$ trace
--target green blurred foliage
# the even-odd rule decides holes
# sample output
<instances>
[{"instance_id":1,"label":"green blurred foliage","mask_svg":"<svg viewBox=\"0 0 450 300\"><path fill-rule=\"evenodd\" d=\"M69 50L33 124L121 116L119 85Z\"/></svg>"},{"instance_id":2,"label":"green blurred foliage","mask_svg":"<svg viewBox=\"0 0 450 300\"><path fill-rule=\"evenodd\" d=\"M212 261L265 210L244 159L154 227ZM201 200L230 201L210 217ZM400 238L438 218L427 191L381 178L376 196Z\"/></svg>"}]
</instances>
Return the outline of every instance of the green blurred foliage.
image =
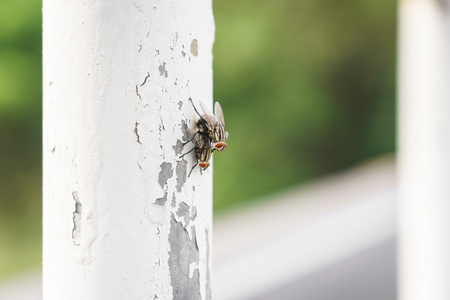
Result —
<instances>
[{"instance_id":1,"label":"green blurred foliage","mask_svg":"<svg viewBox=\"0 0 450 300\"><path fill-rule=\"evenodd\" d=\"M41 155L41 121L42 67L41 63L42 33L41 1L32 0L0 1L0 267L0 277L15 271L39 265L41 258L42 231L41 226Z\"/></svg>"},{"instance_id":2,"label":"green blurred foliage","mask_svg":"<svg viewBox=\"0 0 450 300\"><path fill-rule=\"evenodd\" d=\"M395 54L396 2L384 0L379 1L359 0L330 1L282 0L256 1L216 0L214 6L216 25L216 39L214 51L214 96L216 101L220 101L224 109L227 129L230 133L227 149L222 154L215 154L214 192L215 210L222 209L266 194L349 166L377 154L395 151Z\"/></svg>"},{"instance_id":3,"label":"green blurred foliage","mask_svg":"<svg viewBox=\"0 0 450 300\"><path fill-rule=\"evenodd\" d=\"M214 156L214 190L215 212L220 210L349 166L372 156L395 150L395 57L396 1L345 0L336 2L320 0L282 0L260 1L215 0L214 5L216 24L216 39L214 51L214 97L224 107L227 129L230 133L227 150ZM41 2L34 0L0 1L0 267L0 276L40 263L41 253L41 77Z\"/></svg>"}]
</instances>

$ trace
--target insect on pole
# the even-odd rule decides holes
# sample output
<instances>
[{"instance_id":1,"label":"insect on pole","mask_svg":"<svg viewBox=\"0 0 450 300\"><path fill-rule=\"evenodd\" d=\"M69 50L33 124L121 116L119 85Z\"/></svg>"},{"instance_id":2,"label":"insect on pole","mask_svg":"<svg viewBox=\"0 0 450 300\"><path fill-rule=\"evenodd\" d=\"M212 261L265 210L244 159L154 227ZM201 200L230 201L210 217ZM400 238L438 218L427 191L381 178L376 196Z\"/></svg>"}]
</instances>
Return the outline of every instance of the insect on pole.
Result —
<instances>
[{"instance_id":1,"label":"insect on pole","mask_svg":"<svg viewBox=\"0 0 450 300\"><path fill-rule=\"evenodd\" d=\"M43 62L44 78L43 131L43 297L49 299L211 299L210 281L212 218L212 167L201 172L197 167L187 176L197 161L194 152L183 156L193 145L182 146L194 126L195 112L188 98L200 100L212 110L212 47L214 39L214 24L211 1L196 0L192 1L106 1L82 2L63 0L43 0Z\"/></svg>"}]
</instances>

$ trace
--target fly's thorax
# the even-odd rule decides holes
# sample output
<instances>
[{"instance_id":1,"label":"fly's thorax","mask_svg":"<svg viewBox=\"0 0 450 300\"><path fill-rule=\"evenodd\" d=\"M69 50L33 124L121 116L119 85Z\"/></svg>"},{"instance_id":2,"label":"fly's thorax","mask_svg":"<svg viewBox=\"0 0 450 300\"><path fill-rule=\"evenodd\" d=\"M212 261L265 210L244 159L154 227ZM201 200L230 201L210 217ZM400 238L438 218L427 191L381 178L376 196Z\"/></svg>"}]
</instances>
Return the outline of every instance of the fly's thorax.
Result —
<instances>
[{"instance_id":1,"label":"fly's thorax","mask_svg":"<svg viewBox=\"0 0 450 300\"><path fill-rule=\"evenodd\" d=\"M209 126L206 120L202 118L201 119L197 121L195 125L199 132L203 133L204 134L209 134L210 130Z\"/></svg>"}]
</instances>

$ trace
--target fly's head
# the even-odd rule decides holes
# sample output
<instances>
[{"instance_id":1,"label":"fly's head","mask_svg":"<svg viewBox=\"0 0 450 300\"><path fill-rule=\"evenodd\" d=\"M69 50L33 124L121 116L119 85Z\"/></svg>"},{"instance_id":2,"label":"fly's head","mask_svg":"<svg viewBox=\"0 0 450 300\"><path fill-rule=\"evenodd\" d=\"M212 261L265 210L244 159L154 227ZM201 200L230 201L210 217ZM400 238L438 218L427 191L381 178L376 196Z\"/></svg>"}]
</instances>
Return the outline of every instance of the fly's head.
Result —
<instances>
[{"instance_id":1,"label":"fly's head","mask_svg":"<svg viewBox=\"0 0 450 300\"><path fill-rule=\"evenodd\" d=\"M201 162L198 164L199 166L202 170L206 170L210 165L210 162L206 161L208 162Z\"/></svg>"},{"instance_id":2,"label":"fly's head","mask_svg":"<svg viewBox=\"0 0 450 300\"><path fill-rule=\"evenodd\" d=\"M221 152L227 147L227 143L225 142L218 142L214 144L214 150Z\"/></svg>"}]
</instances>

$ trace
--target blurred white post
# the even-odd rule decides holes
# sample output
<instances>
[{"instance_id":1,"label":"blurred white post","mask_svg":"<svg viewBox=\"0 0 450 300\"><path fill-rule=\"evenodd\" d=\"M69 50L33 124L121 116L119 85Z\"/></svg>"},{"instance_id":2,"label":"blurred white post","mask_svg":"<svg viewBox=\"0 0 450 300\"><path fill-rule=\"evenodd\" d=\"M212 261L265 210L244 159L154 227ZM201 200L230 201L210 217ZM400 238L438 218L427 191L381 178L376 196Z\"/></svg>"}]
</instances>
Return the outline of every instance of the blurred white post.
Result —
<instances>
[{"instance_id":1,"label":"blurred white post","mask_svg":"<svg viewBox=\"0 0 450 300\"><path fill-rule=\"evenodd\" d=\"M400 197L399 214L400 219L399 234L399 299L407 300L424 299L450 299L450 58L450 2L446 0L400 0L399 5L399 93L399 152Z\"/></svg>"},{"instance_id":2,"label":"blurred white post","mask_svg":"<svg viewBox=\"0 0 450 300\"><path fill-rule=\"evenodd\" d=\"M179 1L175 0L91 1L43 0L44 63L43 144L43 292L46 299L210 299L210 281L212 218L212 167L201 174L197 168L188 179L187 174L195 162L193 153L180 159L179 154L190 149L190 145L183 150L180 144L185 136L185 126L192 126L194 111L188 99L200 100L212 106L212 46L214 38L214 25L211 0Z\"/></svg>"}]
</instances>

